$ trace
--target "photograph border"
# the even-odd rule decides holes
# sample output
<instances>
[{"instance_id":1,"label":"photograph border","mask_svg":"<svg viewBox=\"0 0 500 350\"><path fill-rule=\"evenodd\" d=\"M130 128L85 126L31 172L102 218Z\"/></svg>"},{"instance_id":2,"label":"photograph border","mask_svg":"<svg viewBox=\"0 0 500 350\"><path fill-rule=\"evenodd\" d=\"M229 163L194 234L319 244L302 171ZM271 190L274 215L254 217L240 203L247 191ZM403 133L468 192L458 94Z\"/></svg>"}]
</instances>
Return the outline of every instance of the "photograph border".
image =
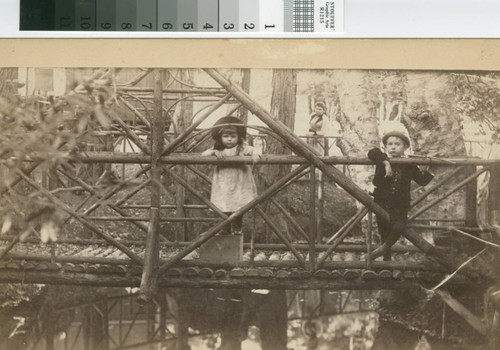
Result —
<instances>
[{"instance_id":1,"label":"photograph border","mask_svg":"<svg viewBox=\"0 0 500 350\"><path fill-rule=\"evenodd\" d=\"M306 69L386 69L399 70L403 69L420 70L500 70L500 39L0 39L0 46L3 50L0 59L0 67L160 67L183 68L283 68Z\"/></svg>"}]
</instances>

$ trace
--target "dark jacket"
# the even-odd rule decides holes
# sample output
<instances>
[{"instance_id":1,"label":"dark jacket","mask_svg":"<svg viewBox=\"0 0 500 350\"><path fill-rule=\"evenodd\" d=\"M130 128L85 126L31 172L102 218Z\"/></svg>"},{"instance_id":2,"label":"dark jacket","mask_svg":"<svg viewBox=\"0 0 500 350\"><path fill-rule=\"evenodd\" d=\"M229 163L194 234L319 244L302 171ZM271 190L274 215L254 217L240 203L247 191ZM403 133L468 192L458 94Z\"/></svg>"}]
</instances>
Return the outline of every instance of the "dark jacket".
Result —
<instances>
[{"instance_id":1,"label":"dark jacket","mask_svg":"<svg viewBox=\"0 0 500 350\"><path fill-rule=\"evenodd\" d=\"M391 164L393 175L392 177L385 177L385 167L382 162L389 159L387 155L377 148L375 148L369 151L368 156L376 165L375 175L373 181L375 188L373 195L377 202L390 200L393 204L409 206L410 200L410 185L412 179L419 185L423 186L427 185L434 177L431 173L422 171L415 164Z\"/></svg>"}]
</instances>

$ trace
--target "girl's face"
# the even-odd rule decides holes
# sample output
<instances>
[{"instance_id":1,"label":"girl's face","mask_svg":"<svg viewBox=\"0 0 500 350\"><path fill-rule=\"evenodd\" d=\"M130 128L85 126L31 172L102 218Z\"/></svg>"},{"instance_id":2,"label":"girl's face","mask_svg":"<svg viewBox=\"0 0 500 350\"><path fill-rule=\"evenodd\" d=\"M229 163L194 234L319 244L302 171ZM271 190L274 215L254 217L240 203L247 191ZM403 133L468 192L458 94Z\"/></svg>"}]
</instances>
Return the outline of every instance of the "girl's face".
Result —
<instances>
[{"instance_id":1,"label":"girl's face","mask_svg":"<svg viewBox=\"0 0 500 350\"><path fill-rule=\"evenodd\" d=\"M236 146L238 142L238 135L236 131L232 130L223 130L221 134L221 141L224 147L227 148L232 148Z\"/></svg>"},{"instance_id":2,"label":"girl's face","mask_svg":"<svg viewBox=\"0 0 500 350\"><path fill-rule=\"evenodd\" d=\"M324 114L325 111L324 110L321 106L315 106L314 109L315 114L321 115Z\"/></svg>"},{"instance_id":3,"label":"girl's face","mask_svg":"<svg viewBox=\"0 0 500 350\"><path fill-rule=\"evenodd\" d=\"M401 138L400 138L396 136L391 136L387 139L385 147L390 157L402 157L408 147Z\"/></svg>"}]
</instances>

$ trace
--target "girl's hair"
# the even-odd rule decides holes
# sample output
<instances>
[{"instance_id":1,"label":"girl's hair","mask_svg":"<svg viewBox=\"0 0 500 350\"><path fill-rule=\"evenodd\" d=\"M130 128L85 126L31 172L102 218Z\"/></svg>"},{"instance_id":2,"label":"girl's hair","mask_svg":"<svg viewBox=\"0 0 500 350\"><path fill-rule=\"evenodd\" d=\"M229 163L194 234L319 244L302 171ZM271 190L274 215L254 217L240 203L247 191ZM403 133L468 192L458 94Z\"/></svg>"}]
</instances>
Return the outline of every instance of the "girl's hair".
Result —
<instances>
[{"instance_id":1,"label":"girl's hair","mask_svg":"<svg viewBox=\"0 0 500 350\"><path fill-rule=\"evenodd\" d=\"M221 138L223 130L231 128L236 130L238 137L238 143L237 141L238 149L238 155L242 148L242 146L245 141L247 133L246 132L246 128L242 122L238 118L231 116L227 116L219 119L214 125L214 127L211 132L212 138L215 140L214 149L218 150L222 150L225 148L222 142ZM229 126L223 124L238 124ZM222 125L218 128L217 125Z\"/></svg>"}]
</instances>

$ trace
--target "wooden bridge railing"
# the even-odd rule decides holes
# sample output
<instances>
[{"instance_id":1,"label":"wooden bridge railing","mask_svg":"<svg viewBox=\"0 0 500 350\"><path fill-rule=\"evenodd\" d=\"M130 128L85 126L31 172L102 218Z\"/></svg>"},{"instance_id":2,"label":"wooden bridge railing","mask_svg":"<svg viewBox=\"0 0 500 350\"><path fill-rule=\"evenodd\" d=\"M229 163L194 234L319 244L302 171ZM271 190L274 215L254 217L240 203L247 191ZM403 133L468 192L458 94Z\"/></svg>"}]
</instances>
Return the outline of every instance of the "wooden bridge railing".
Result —
<instances>
[{"instance_id":1,"label":"wooden bridge railing","mask_svg":"<svg viewBox=\"0 0 500 350\"><path fill-rule=\"evenodd\" d=\"M168 174L204 203L184 206L188 208L198 209L205 208L217 213L218 218L206 216L196 217L161 216L159 210L178 208L173 205L158 205L154 208L147 204L126 205L126 201L141 189L153 184L151 180L135 185L121 200L111 203L113 196L124 189L129 189L126 178L119 184L100 193L97 189L72 175L66 169L58 169L59 173L79 185L78 189L87 191L99 199L81 214L74 207L57 198L56 192L45 189L23 173L17 172L27 183L51 199L53 203L108 243L124 252L134 263L145 266L147 262L130 250L122 240L116 239L97 226L95 222L119 221L132 223L144 232L151 230L151 220L158 222L189 222L202 221L216 223L205 234L191 242L177 243L185 248L167 261L162 261L155 273L160 276L216 234L227 223L232 221L239 215L253 209L281 240L282 244L245 244L252 251L256 249L286 249L293 253L297 262L270 262L262 263L251 261L254 266L297 266L312 273L333 264L326 261L335 251L343 249L360 249L343 245L344 240L370 211L364 206L323 244L318 240L314 229L307 234L284 208L280 209L301 241L306 243L293 243L281 234L280 230L258 206L262 201L270 200L292 183L307 173L314 173L314 168L304 157L290 156L264 155L258 164L297 164L295 169L260 194L258 198L228 217L218 209L195 188L184 179L177 177L168 167L186 165L190 169L195 169L192 165L211 165L223 163L240 164L249 164L253 161L248 157L229 157L222 160L192 154L174 154L156 158L161 170ZM449 184L464 167L481 167L426 204L422 205L411 214L411 219L415 219L460 189L474 183L476 178L498 162L475 159L436 160L432 159L396 159L393 163L432 164L451 169L439 176L427 190L412 201L412 207L423 202L426 198L445 184ZM151 163L151 157L142 154L113 152L90 152L74 157L74 161L84 163L149 164L135 174L143 174ZM465 223L461 226L455 226L446 221L444 225L433 226L410 222L409 229L448 230L455 229L471 233L483 232L490 229L466 226L467 218L451 218ZM346 268L364 267L371 268L385 263L371 261L370 253L373 242L370 217L368 229L365 233L365 248L361 249L368 255L362 262L342 262ZM326 164L368 165L373 164L367 159L356 159L344 157L318 157ZM315 219L314 211L316 207L317 197L315 176L310 176L309 197L310 217ZM131 215L126 212L132 208L155 210L156 214L148 216ZM91 215L96 209L106 206L117 213L117 216L105 216ZM158 244L153 248L146 240L145 251L158 248ZM211 181L204 174L194 171L206 182ZM307 251L309 255L305 258L301 251ZM115 261L116 265L126 263L125 261ZM7 249L2 252L2 257L9 253ZM162 185L159 181L159 191L163 191ZM234 263L235 267L242 264ZM150 225L143 225L149 221ZM93 260L90 256L87 261ZM37 160L34 156L32 162Z\"/></svg>"}]
</instances>

